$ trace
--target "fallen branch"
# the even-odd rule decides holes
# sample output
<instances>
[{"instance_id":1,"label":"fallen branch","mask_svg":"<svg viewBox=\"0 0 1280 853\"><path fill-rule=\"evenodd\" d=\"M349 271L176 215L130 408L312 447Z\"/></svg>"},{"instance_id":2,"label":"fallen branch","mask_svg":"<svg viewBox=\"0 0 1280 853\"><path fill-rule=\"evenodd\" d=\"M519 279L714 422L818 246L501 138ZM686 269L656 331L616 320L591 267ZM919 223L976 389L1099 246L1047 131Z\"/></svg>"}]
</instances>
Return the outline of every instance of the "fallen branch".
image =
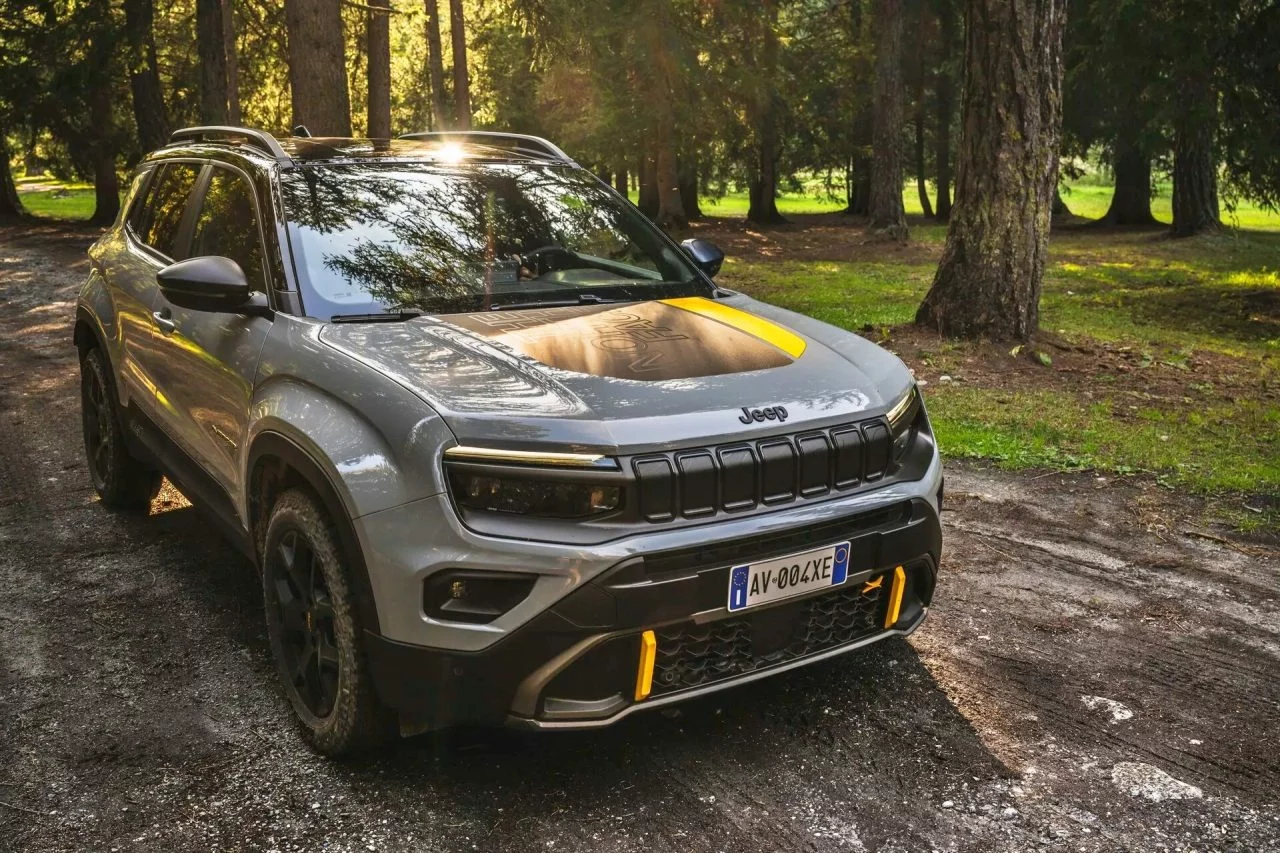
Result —
<instances>
[{"instance_id":1,"label":"fallen branch","mask_svg":"<svg viewBox=\"0 0 1280 853\"><path fill-rule=\"evenodd\" d=\"M27 813L39 817L43 817L42 813L38 811L21 806L15 805L4 801L0 801L0 805L17 811Z\"/></svg>"}]
</instances>

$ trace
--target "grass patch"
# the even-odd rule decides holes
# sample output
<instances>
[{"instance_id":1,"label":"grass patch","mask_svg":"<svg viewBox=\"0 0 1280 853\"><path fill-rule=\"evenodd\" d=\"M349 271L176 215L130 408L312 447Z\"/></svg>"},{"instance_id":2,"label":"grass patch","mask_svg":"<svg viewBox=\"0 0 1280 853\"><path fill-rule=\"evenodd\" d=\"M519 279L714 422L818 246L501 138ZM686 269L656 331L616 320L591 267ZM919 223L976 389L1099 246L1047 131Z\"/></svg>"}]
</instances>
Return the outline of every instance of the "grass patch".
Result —
<instances>
[{"instance_id":1,"label":"grass patch","mask_svg":"<svg viewBox=\"0 0 1280 853\"><path fill-rule=\"evenodd\" d=\"M1009 468L1041 467L1071 470L1086 468L1122 473L1155 472L1170 483L1191 484L1204 491L1229 490L1250 492L1280 484L1280 408L1253 400L1211 400L1183 411L1139 407L1109 399L1093 400L1057 391L1002 391L979 387L952 385L938 388L927 397L940 444L949 455L987 458Z\"/></svg>"},{"instance_id":2,"label":"grass patch","mask_svg":"<svg viewBox=\"0 0 1280 853\"><path fill-rule=\"evenodd\" d=\"M50 177L35 177L16 180L20 200L27 211L35 217L68 221L86 221L92 216L95 206L95 196L92 184L62 182Z\"/></svg>"}]
</instances>

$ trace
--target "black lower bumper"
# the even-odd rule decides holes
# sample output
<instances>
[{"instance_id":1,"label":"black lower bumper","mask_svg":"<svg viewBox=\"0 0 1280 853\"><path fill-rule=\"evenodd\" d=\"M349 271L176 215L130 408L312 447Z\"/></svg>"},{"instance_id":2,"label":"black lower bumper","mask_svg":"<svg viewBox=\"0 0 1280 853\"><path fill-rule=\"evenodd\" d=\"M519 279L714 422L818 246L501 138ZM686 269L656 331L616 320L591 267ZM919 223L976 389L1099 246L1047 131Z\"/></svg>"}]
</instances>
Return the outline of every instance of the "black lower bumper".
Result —
<instances>
[{"instance_id":1,"label":"black lower bumper","mask_svg":"<svg viewBox=\"0 0 1280 853\"><path fill-rule=\"evenodd\" d=\"M441 728L461 724L515 725L539 728L585 728L605 725L644 707L658 707L835 655L892 635L908 633L921 623L932 597L941 550L939 517L927 502L914 499L875 511L783 534L652 554L625 562L568 595L557 604L483 652L470 653L401 644L368 634L365 647L379 697L414 728ZM842 586L813 592L744 612L730 613L726 608L729 568L847 540L852 543L848 577ZM642 634L653 630L657 645L649 697L635 700ZM895 567L903 567L903 591L896 621L888 618Z\"/></svg>"}]
</instances>

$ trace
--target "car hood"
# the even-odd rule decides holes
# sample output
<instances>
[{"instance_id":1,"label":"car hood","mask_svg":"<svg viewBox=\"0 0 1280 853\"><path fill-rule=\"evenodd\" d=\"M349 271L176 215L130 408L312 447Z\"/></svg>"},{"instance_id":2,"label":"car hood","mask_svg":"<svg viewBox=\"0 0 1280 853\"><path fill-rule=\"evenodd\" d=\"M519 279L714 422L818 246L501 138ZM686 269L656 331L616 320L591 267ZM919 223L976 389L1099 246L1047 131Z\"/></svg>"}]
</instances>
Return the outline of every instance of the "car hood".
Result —
<instances>
[{"instance_id":1,"label":"car hood","mask_svg":"<svg viewBox=\"0 0 1280 853\"><path fill-rule=\"evenodd\" d=\"M808 425L823 426L882 410L910 384L909 373L896 357L860 337L799 315L737 295L715 300L699 298L425 317L398 323L329 324L319 334L326 344L402 383L420 396L443 417L460 442L523 449L569 448L610 453L669 448L691 440L710 444L778 430L783 417L787 432Z\"/></svg>"}]
</instances>

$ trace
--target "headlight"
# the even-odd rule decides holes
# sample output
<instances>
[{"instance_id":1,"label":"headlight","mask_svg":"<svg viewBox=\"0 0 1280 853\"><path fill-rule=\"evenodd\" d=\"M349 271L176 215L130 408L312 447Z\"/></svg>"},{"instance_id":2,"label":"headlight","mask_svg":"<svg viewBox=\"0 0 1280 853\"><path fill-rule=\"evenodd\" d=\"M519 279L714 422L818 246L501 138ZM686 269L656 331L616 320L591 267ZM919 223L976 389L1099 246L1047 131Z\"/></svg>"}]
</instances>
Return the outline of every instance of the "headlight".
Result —
<instances>
[{"instance_id":1,"label":"headlight","mask_svg":"<svg viewBox=\"0 0 1280 853\"><path fill-rule=\"evenodd\" d=\"M898 462L906 455L915 434L914 427L919 413L920 403L918 388L913 384L890 408L886 414L893 442L893 461Z\"/></svg>"},{"instance_id":2,"label":"headlight","mask_svg":"<svg viewBox=\"0 0 1280 853\"><path fill-rule=\"evenodd\" d=\"M531 477L494 476L470 470L450 470L449 481L455 500L465 509L563 519L582 518L612 512L622 506L622 491L620 486L547 480Z\"/></svg>"}]
</instances>

